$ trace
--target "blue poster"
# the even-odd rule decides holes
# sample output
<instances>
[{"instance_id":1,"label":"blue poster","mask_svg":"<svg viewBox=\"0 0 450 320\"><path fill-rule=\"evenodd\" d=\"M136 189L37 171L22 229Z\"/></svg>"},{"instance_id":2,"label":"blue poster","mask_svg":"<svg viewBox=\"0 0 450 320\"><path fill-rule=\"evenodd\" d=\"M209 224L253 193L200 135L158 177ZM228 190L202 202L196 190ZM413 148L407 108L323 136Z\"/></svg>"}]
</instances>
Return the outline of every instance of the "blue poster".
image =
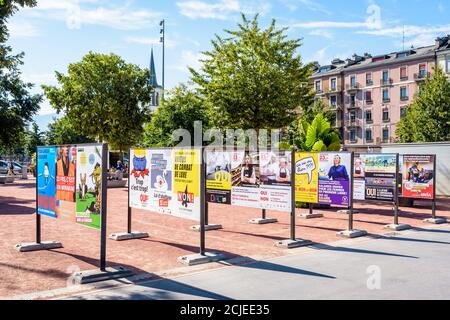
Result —
<instances>
[{"instance_id":1,"label":"blue poster","mask_svg":"<svg viewBox=\"0 0 450 320\"><path fill-rule=\"evenodd\" d=\"M38 147L37 160L38 165L37 168L38 208L38 214L46 215L52 217L57 217L57 211L58 203L56 199L56 155L57 147Z\"/></svg>"}]
</instances>

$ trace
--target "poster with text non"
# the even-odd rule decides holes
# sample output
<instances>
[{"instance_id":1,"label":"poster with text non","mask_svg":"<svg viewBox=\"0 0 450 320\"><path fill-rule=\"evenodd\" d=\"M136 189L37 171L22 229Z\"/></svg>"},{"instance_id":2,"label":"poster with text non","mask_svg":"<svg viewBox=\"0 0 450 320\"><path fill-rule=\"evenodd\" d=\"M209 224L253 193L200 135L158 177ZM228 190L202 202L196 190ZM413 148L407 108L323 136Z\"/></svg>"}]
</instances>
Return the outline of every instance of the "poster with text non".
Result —
<instances>
[{"instance_id":1,"label":"poster with text non","mask_svg":"<svg viewBox=\"0 0 450 320\"><path fill-rule=\"evenodd\" d=\"M102 145L91 145L89 146L77 146L76 175L76 181L78 188L76 195L76 222L89 227L97 229L100 229L101 225L101 215L102 193L102 165Z\"/></svg>"},{"instance_id":2,"label":"poster with text non","mask_svg":"<svg viewBox=\"0 0 450 320\"><path fill-rule=\"evenodd\" d=\"M434 199L434 184L435 174L434 169L435 155L403 155L402 172L402 197L425 199Z\"/></svg>"},{"instance_id":3,"label":"poster with text non","mask_svg":"<svg viewBox=\"0 0 450 320\"><path fill-rule=\"evenodd\" d=\"M348 207L350 206L350 198L351 168L351 153L337 152L322 152L318 154L319 170L318 169L319 178L318 191L319 203L328 205Z\"/></svg>"},{"instance_id":4,"label":"poster with text non","mask_svg":"<svg viewBox=\"0 0 450 320\"><path fill-rule=\"evenodd\" d=\"M222 204L231 204L231 161L232 153L224 150L208 150L206 153L206 183L207 201Z\"/></svg>"},{"instance_id":5,"label":"poster with text non","mask_svg":"<svg viewBox=\"0 0 450 320\"><path fill-rule=\"evenodd\" d=\"M276 211L290 212L291 208L291 181L292 177L291 168L291 151L281 151L272 150L268 151L262 151L259 153L260 173L260 186L259 190L260 194L260 207L263 209L278 210Z\"/></svg>"},{"instance_id":6,"label":"poster with text non","mask_svg":"<svg viewBox=\"0 0 450 320\"><path fill-rule=\"evenodd\" d=\"M150 171L149 167L150 163L149 160L150 156L148 151L144 149L130 149L130 156L129 184L129 203L130 207L140 209L147 209L150 205L149 206L150 198L150 177L149 179Z\"/></svg>"},{"instance_id":7,"label":"poster with text non","mask_svg":"<svg viewBox=\"0 0 450 320\"><path fill-rule=\"evenodd\" d=\"M310 203L318 203L318 153L306 152L295 152L295 201Z\"/></svg>"},{"instance_id":8,"label":"poster with text non","mask_svg":"<svg viewBox=\"0 0 450 320\"><path fill-rule=\"evenodd\" d=\"M397 154L365 154L363 158L364 164L365 192L365 200L394 201L396 184L397 170Z\"/></svg>"},{"instance_id":9,"label":"poster with text non","mask_svg":"<svg viewBox=\"0 0 450 320\"><path fill-rule=\"evenodd\" d=\"M259 189L260 179L259 175L258 154L256 151L249 151L240 150L231 152L231 204L239 206L255 208L260 208L260 196Z\"/></svg>"},{"instance_id":10,"label":"poster with text non","mask_svg":"<svg viewBox=\"0 0 450 320\"><path fill-rule=\"evenodd\" d=\"M175 198L173 202L173 210L172 215L183 218L199 221L201 205L200 200L200 184L201 150L197 149L173 149L172 153L173 161L173 190Z\"/></svg>"},{"instance_id":11,"label":"poster with text non","mask_svg":"<svg viewBox=\"0 0 450 320\"><path fill-rule=\"evenodd\" d=\"M56 157L57 147L39 147L37 151L37 160L38 164L37 169L37 200L38 214L45 215L56 218L57 216L57 209L58 205L56 197Z\"/></svg>"},{"instance_id":12,"label":"poster with text non","mask_svg":"<svg viewBox=\"0 0 450 320\"><path fill-rule=\"evenodd\" d=\"M76 146L60 146L57 150L56 177L56 196L57 200L70 202L75 203L76 181Z\"/></svg>"}]
</instances>

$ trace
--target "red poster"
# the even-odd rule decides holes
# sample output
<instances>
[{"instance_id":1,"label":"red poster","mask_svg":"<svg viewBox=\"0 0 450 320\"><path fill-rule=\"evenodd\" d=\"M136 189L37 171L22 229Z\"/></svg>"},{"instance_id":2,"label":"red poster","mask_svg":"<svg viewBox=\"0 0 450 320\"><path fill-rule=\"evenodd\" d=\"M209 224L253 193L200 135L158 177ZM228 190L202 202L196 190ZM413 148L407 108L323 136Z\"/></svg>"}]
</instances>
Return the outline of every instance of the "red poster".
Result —
<instances>
[{"instance_id":1,"label":"red poster","mask_svg":"<svg viewBox=\"0 0 450 320\"><path fill-rule=\"evenodd\" d=\"M434 182L435 176L434 167L435 155L403 155L402 176L402 196L409 198L434 199Z\"/></svg>"}]
</instances>

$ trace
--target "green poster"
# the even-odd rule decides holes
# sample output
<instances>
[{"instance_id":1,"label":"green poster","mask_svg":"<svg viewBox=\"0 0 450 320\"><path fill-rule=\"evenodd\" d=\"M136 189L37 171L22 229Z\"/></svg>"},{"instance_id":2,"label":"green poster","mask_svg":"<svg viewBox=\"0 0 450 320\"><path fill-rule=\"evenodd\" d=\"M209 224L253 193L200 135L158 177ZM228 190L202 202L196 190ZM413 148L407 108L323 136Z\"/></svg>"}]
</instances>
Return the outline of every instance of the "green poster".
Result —
<instances>
[{"instance_id":1,"label":"green poster","mask_svg":"<svg viewBox=\"0 0 450 320\"><path fill-rule=\"evenodd\" d=\"M102 171L102 148L101 144L96 146L83 146L77 147L77 152L76 183L77 187L76 198L76 222L89 227L97 229L100 229L101 225L101 219Z\"/></svg>"}]
</instances>

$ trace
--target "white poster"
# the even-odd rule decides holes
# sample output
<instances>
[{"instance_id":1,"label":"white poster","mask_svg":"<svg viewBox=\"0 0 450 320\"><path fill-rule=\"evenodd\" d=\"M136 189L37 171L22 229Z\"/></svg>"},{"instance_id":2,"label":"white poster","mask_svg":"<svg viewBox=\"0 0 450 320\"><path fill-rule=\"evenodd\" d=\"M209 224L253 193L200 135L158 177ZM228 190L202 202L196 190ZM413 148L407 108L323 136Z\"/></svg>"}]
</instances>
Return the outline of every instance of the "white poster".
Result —
<instances>
[{"instance_id":1,"label":"white poster","mask_svg":"<svg viewBox=\"0 0 450 320\"><path fill-rule=\"evenodd\" d=\"M150 172L150 189L149 210L161 213L171 214L173 210L172 208L173 204L173 173L172 150L148 150L148 157Z\"/></svg>"},{"instance_id":2,"label":"white poster","mask_svg":"<svg viewBox=\"0 0 450 320\"><path fill-rule=\"evenodd\" d=\"M143 209L152 210L149 208L150 204L150 175L149 164L150 154L148 150L142 149L132 149L130 155L130 168L129 181L130 185L129 198L129 203L130 207L139 209Z\"/></svg>"},{"instance_id":3,"label":"white poster","mask_svg":"<svg viewBox=\"0 0 450 320\"><path fill-rule=\"evenodd\" d=\"M261 209L267 209L286 212L290 212L291 208L291 151L285 151L275 152L271 151L260 152L260 186L259 190L260 196L260 205Z\"/></svg>"},{"instance_id":4,"label":"white poster","mask_svg":"<svg viewBox=\"0 0 450 320\"><path fill-rule=\"evenodd\" d=\"M240 151L233 151L231 157L231 178L232 182L231 195L231 205L255 208L260 208L259 177L259 168L257 159L258 154L255 152L247 152L242 150Z\"/></svg>"}]
</instances>

